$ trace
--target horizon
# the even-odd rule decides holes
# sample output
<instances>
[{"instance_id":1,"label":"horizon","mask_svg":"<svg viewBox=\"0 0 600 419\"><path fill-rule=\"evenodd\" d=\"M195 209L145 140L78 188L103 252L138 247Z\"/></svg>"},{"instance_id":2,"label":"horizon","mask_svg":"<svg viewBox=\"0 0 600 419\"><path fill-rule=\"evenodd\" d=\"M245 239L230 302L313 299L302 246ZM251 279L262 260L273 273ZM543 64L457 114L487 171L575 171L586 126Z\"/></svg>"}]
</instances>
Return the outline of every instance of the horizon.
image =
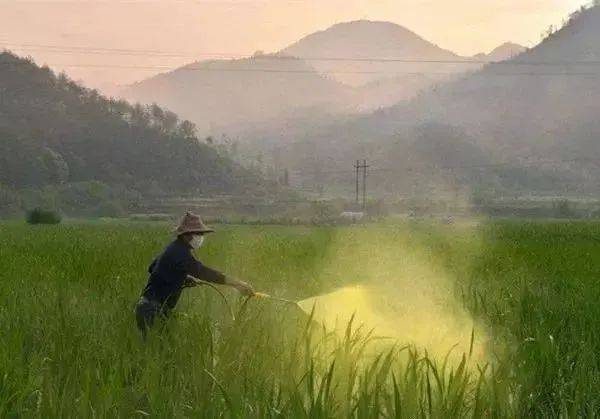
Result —
<instances>
[{"instance_id":1,"label":"horizon","mask_svg":"<svg viewBox=\"0 0 600 419\"><path fill-rule=\"evenodd\" d=\"M341 8L341 0L321 2L293 0L277 2L271 0L174 2L154 1L127 1L31 0L6 3L0 21L4 29L0 34L0 46L22 56L31 56L39 65L46 64L57 71L64 71L72 78L89 86L104 89L132 83L195 61L208 59L237 58L252 55L255 51L276 52L312 33L324 30L336 24L362 20L389 22L402 26L437 46L465 56L487 53L508 41L527 47L535 46L541 39L541 34L551 25L557 25L572 12L590 2L579 0L541 2L537 0L519 1L513 0L482 5L472 0L461 0L450 5L442 0L427 0L408 6L387 0L374 5L362 0L355 0ZM242 36L232 36L231 26ZM111 22L108 31L105 24ZM148 68L127 68L132 66Z\"/></svg>"}]
</instances>

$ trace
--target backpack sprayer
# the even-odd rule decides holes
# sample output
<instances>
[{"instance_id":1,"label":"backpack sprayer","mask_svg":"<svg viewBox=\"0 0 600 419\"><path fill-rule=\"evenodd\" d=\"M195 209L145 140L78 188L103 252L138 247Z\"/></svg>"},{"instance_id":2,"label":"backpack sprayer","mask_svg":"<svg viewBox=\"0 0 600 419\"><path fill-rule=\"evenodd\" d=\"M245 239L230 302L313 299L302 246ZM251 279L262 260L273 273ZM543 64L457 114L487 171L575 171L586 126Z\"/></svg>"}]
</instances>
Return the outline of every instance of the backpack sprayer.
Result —
<instances>
[{"instance_id":1,"label":"backpack sprayer","mask_svg":"<svg viewBox=\"0 0 600 419\"><path fill-rule=\"evenodd\" d=\"M227 307L232 318L235 322L235 315L231 306L229 302L226 297L220 289L212 283L196 278L188 274L188 279L194 283L198 285L208 286L217 292L221 297ZM299 307L297 302L277 297L272 296L268 294L259 292L256 292L252 295L248 296L248 297L243 304L244 307L251 297L255 298L266 299L292 305Z\"/></svg>"}]
</instances>

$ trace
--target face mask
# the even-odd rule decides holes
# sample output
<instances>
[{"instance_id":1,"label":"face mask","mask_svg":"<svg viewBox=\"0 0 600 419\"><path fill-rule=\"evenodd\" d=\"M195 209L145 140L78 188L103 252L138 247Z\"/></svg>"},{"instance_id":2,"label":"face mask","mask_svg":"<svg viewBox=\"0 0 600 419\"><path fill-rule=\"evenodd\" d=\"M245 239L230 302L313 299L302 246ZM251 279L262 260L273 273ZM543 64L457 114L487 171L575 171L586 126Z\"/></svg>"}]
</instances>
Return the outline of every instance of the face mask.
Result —
<instances>
[{"instance_id":1,"label":"face mask","mask_svg":"<svg viewBox=\"0 0 600 419\"><path fill-rule=\"evenodd\" d=\"M204 236L202 235L194 235L191 240L190 243L191 247L194 249L199 249L202 245L204 241Z\"/></svg>"}]
</instances>

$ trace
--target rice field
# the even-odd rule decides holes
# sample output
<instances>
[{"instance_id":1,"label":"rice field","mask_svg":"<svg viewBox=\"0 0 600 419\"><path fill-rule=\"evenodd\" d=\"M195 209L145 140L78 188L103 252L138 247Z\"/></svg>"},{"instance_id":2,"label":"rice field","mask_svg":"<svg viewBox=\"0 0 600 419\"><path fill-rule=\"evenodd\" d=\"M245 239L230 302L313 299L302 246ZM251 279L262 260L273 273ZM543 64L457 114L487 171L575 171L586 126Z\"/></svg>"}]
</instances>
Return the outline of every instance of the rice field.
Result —
<instances>
[{"instance_id":1,"label":"rice field","mask_svg":"<svg viewBox=\"0 0 600 419\"><path fill-rule=\"evenodd\" d=\"M501 222L443 225L433 222L394 223L346 227L221 226L197 254L202 261L275 296L301 302L299 307L265 299L244 300L228 290L226 296L236 319L212 288L187 289L174 316L143 342L135 326L133 307L146 280L147 264L171 240L167 223L119 222L84 222L50 226L30 226L14 222L0 224L0 417L119 417L332 418L595 417L600 413L600 224Z\"/></svg>"}]
</instances>

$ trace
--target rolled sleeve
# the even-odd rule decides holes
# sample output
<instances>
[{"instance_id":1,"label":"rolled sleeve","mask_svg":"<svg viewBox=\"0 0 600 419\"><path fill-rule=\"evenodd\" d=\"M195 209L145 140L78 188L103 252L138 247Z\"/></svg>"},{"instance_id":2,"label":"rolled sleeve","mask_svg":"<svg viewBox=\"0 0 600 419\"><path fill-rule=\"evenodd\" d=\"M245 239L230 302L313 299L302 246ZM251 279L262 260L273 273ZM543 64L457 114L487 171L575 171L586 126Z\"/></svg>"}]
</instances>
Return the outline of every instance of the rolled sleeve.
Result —
<instances>
[{"instance_id":1,"label":"rolled sleeve","mask_svg":"<svg viewBox=\"0 0 600 419\"><path fill-rule=\"evenodd\" d=\"M197 272L198 278L210 282L220 284L225 284L226 280L226 276L220 272L211 268L207 267L203 265L199 262L197 262Z\"/></svg>"},{"instance_id":2,"label":"rolled sleeve","mask_svg":"<svg viewBox=\"0 0 600 419\"><path fill-rule=\"evenodd\" d=\"M226 276L218 271L203 265L201 262L194 258L194 256L189 251L179 264L182 271L184 271L186 275L190 275L201 280L219 284L224 284L226 281Z\"/></svg>"}]
</instances>

